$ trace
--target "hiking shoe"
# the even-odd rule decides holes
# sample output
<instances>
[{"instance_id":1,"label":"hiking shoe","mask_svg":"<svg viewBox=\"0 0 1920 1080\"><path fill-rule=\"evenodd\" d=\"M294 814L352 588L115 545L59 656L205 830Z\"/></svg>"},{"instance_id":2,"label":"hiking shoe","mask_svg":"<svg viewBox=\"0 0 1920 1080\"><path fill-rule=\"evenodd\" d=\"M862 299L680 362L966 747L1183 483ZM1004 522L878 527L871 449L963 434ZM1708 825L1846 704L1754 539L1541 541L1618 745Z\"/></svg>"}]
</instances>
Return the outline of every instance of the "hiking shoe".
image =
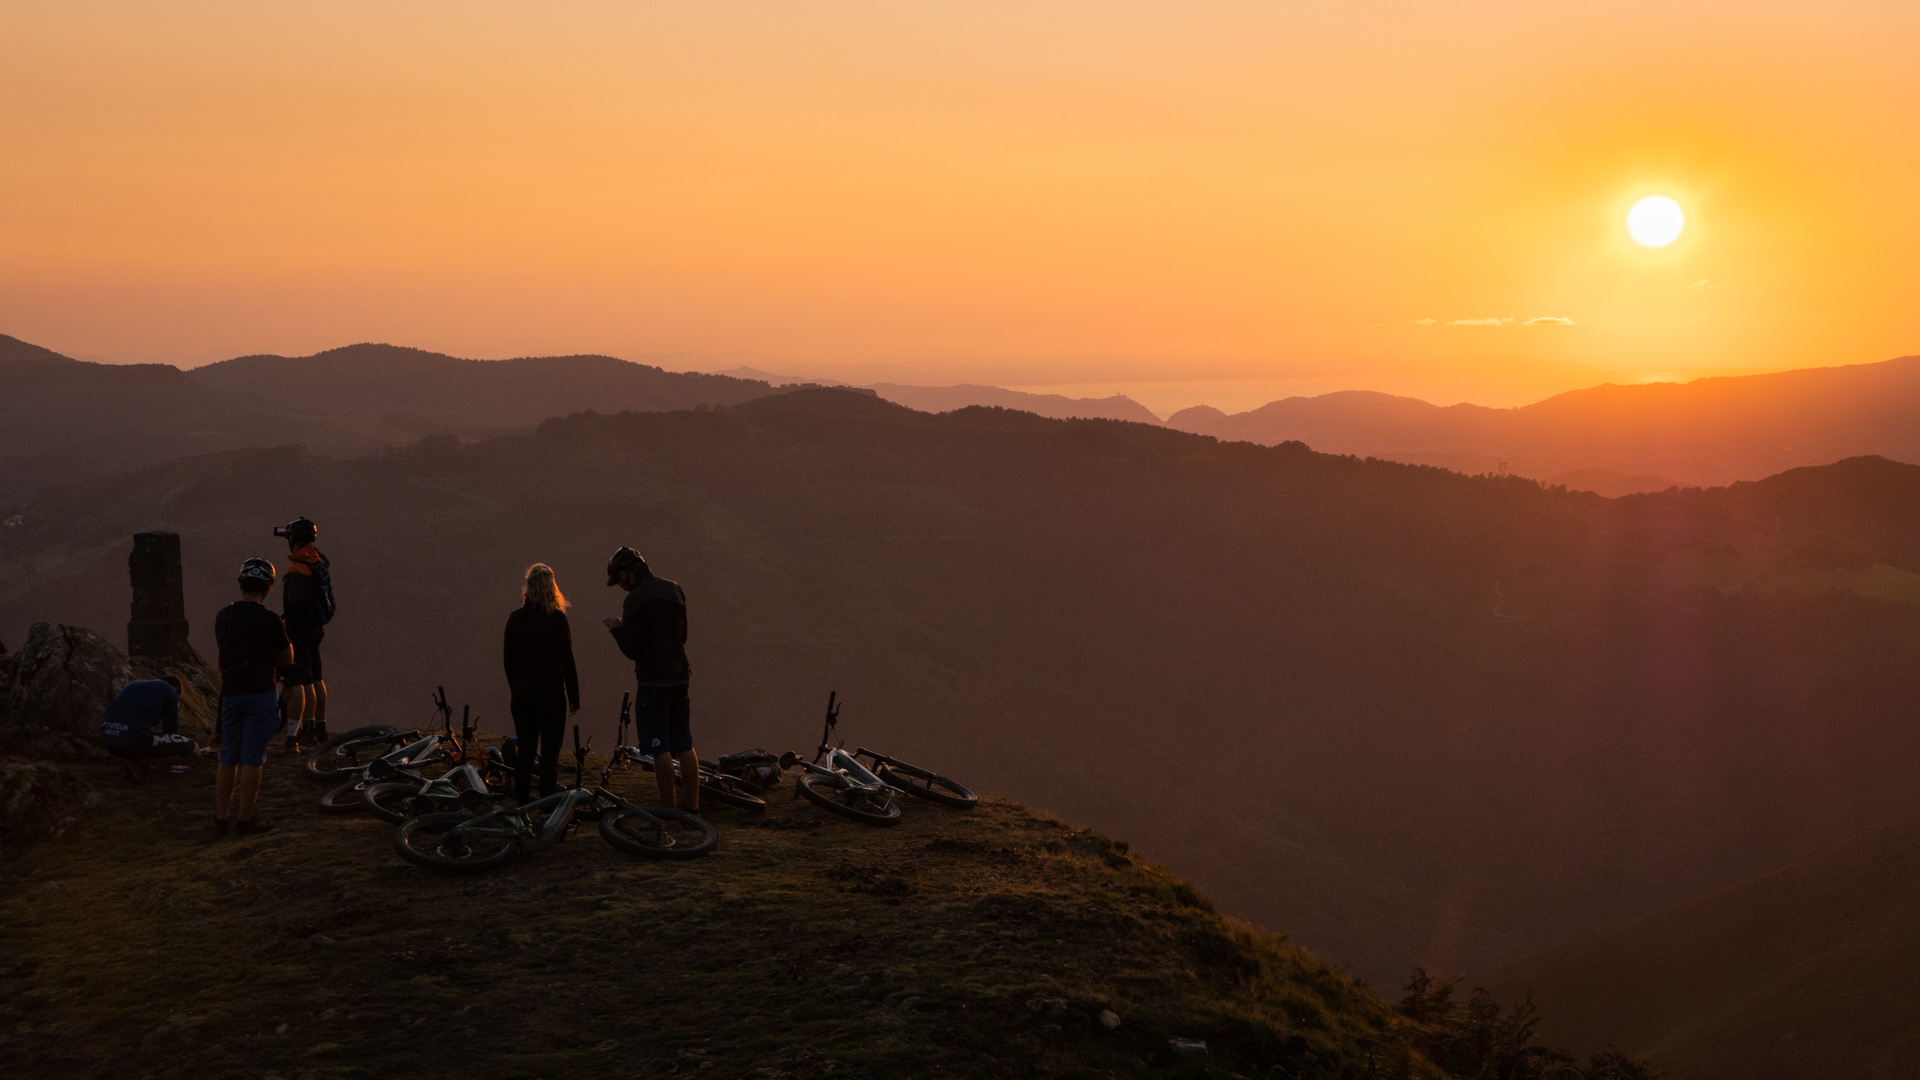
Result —
<instances>
[{"instance_id":1,"label":"hiking shoe","mask_svg":"<svg viewBox=\"0 0 1920 1080\"><path fill-rule=\"evenodd\" d=\"M241 820L235 823L236 832L242 835L249 835L268 831L273 827L271 823L256 818Z\"/></svg>"},{"instance_id":2,"label":"hiking shoe","mask_svg":"<svg viewBox=\"0 0 1920 1080\"><path fill-rule=\"evenodd\" d=\"M327 727L324 722L318 722L314 727L311 737L315 744L326 742L329 737Z\"/></svg>"},{"instance_id":3,"label":"hiking shoe","mask_svg":"<svg viewBox=\"0 0 1920 1080\"><path fill-rule=\"evenodd\" d=\"M295 736L288 736L285 739L284 751L289 754L299 754L299 745Z\"/></svg>"},{"instance_id":4,"label":"hiking shoe","mask_svg":"<svg viewBox=\"0 0 1920 1080\"><path fill-rule=\"evenodd\" d=\"M224 838L228 835L230 822L226 819L216 818L213 821L215 839Z\"/></svg>"}]
</instances>

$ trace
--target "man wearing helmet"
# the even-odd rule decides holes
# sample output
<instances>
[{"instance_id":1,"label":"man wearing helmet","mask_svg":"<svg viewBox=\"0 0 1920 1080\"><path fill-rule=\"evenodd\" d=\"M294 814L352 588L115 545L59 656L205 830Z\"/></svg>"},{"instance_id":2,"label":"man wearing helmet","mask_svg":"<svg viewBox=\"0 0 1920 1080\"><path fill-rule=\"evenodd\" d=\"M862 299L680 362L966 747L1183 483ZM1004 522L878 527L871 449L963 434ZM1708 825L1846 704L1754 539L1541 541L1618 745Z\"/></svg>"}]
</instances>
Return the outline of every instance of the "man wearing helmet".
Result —
<instances>
[{"instance_id":1,"label":"man wearing helmet","mask_svg":"<svg viewBox=\"0 0 1920 1080\"><path fill-rule=\"evenodd\" d=\"M643 557L631 547L621 547L608 562L608 586L618 585L627 592L621 617L604 620L624 655L633 660L638 683L634 714L639 748L653 756L661 805L698 813L698 758L690 731L689 679L690 667L685 649L687 634L686 599L678 584L653 574ZM681 772L681 797L676 803L673 765L676 759Z\"/></svg>"},{"instance_id":2,"label":"man wearing helmet","mask_svg":"<svg viewBox=\"0 0 1920 1080\"><path fill-rule=\"evenodd\" d=\"M295 752L303 732L308 740L315 743L326 740L326 692L320 650L325 624L331 614L330 561L316 549L317 524L304 516L283 527L275 528L275 535L285 538L289 546L289 562L283 590L284 625L294 651L294 666L287 674L285 699L287 751Z\"/></svg>"},{"instance_id":3,"label":"man wearing helmet","mask_svg":"<svg viewBox=\"0 0 1920 1080\"><path fill-rule=\"evenodd\" d=\"M220 714L221 738L214 819L216 835L226 835L231 811L238 814L236 829L243 834L263 831L271 826L256 819L255 810L268 748L281 723L275 686L277 672L293 662L293 652L280 617L263 606L277 576L274 566L263 558L251 558L243 565L239 577L240 599L217 613L214 630L222 679Z\"/></svg>"}]
</instances>

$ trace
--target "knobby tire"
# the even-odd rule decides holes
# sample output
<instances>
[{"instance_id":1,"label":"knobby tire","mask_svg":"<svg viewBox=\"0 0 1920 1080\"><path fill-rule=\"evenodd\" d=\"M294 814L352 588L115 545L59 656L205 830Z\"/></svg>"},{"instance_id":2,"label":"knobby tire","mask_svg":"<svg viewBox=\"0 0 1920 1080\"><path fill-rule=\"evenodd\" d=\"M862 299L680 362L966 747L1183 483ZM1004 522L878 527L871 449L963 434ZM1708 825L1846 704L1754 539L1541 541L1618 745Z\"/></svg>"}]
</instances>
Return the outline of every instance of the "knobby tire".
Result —
<instances>
[{"instance_id":1,"label":"knobby tire","mask_svg":"<svg viewBox=\"0 0 1920 1080\"><path fill-rule=\"evenodd\" d=\"M420 794L420 784L401 781L387 781L367 785L361 792L365 809L382 820L396 825L427 812L437 812L444 809L433 800Z\"/></svg>"},{"instance_id":2,"label":"knobby tire","mask_svg":"<svg viewBox=\"0 0 1920 1080\"><path fill-rule=\"evenodd\" d=\"M358 813L365 808L363 794L362 781L353 779L327 792L320 800L320 807L324 813L339 815Z\"/></svg>"},{"instance_id":3,"label":"knobby tire","mask_svg":"<svg viewBox=\"0 0 1920 1080\"><path fill-rule=\"evenodd\" d=\"M383 725L350 731L329 739L309 751L303 762L303 771L311 780L337 782L342 774L349 772L405 744L395 728Z\"/></svg>"},{"instance_id":4,"label":"knobby tire","mask_svg":"<svg viewBox=\"0 0 1920 1080\"><path fill-rule=\"evenodd\" d=\"M978 796L973 791L949 779L911 765L882 762L875 770L877 776L886 783L903 789L913 796L956 808L968 809L978 804Z\"/></svg>"},{"instance_id":5,"label":"knobby tire","mask_svg":"<svg viewBox=\"0 0 1920 1080\"><path fill-rule=\"evenodd\" d=\"M402 858L418 866L437 871L473 873L494 869L510 861L521 849L520 837L507 832L504 825L497 831L466 830L455 832L456 827L472 822L473 818L465 814L428 814L408 820L397 827L393 836L393 847Z\"/></svg>"},{"instance_id":6,"label":"knobby tire","mask_svg":"<svg viewBox=\"0 0 1920 1080\"><path fill-rule=\"evenodd\" d=\"M797 780L798 789L805 798L826 809L864 823L881 826L897 824L901 815L900 807L888 796L876 808L871 798L851 790L843 779L804 771Z\"/></svg>"},{"instance_id":7,"label":"knobby tire","mask_svg":"<svg viewBox=\"0 0 1920 1080\"><path fill-rule=\"evenodd\" d=\"M705 855L717 845L718 831L701 817L686 811L654 807L647 808L646 813L667 823L668 828L660 829L645 817L621 806L601 812L598 823L599 832L609 844L630 854L663 859L689 859Z\"/></svg>"}]
</instances>

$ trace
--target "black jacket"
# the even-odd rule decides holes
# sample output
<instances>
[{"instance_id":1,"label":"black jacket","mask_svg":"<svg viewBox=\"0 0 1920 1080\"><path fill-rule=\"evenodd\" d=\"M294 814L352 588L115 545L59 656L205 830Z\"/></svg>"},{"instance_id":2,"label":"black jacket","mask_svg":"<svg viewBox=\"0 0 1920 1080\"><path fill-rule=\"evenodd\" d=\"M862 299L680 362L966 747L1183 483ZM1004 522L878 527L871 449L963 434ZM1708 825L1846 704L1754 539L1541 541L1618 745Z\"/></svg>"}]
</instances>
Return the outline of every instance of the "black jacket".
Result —
<instances>
[{"instance_id":1,"label":"black jacket","mask_svg":"<svg viewBox=\"0 0 1920 1080\"><path fill-rule=\"evenodd\" d=\"M612 632L623 654L634 661L636 676L640 682L671 683L688 681L691 668L685 650L688 630L685 595L677 584L664 578L648 575L629 593L623 605L622 624Z\"/></svg>"},{"instance_id":2,"label":"black jacket","mask_svg":"<svg viewBox=\"0 0 1920 1080\"><path fill-rule=\"evenodd\" d=\"M550 610L528 603L510 614L505 630L503 655L506 674L512 691L550 692L564 689L570 708L579 708L579 685L568 619L563 612Z\"/></svg>"}]
</instances>

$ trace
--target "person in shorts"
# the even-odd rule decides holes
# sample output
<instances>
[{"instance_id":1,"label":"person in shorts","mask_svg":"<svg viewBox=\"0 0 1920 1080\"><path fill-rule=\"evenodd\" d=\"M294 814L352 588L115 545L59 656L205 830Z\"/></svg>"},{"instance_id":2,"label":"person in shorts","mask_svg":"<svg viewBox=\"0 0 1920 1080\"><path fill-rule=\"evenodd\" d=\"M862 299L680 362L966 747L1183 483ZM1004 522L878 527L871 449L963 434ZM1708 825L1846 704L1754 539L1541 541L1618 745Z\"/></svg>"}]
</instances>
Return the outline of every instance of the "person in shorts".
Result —
<instances>
[{"instance_id":1,"label":"person in shorts","mask_svg":"<svg viewBox=\"0 0 1920 1080\"><path fill-rule=\"evenodd\" d=\"M169 675L161 678L130 681L119 693L103 714L100 730L101 744L110 754L127 762L130 775L139 780L144 774L144 763L171 760L179 761L196 756L200 750L192 740L178 733L179 702L182 685L178 677ZM186 772L185 764L175 765L176 771Z\"/></svg>"},{"instance_id":2,"label":"person in shorts","mask_svg":"<svg viewBox=\"0 0 1920 1080\"><path fill-rule=\"evenodd\" d=\"M608 586L618 585L627 592L621 616L604 620L622 652L633 661L638 684L634 712L638 747L653 756L661 806L699 813L699 763L690 729L690 665L685 648L688 626L684 593L675 582L654 575L643 557L634 548L622 546L608 562ZM673 765L679 761L681 797L676 803Z\"/></svg>"},{"instance_id":3,"label":"person in shorts","mask_svg":"<svg viewBox=\"0 0 1920 1080\"><path fill-rule=\"evenodd\" d=\"M239 577L240 599L219 611L214 623L222 685L220 712L221 739L214 819L216 836L225 836L231 815L238 814L233 827L241 834L259 833L271 827L255 814L268 748L281 726L276 680L278 671L293 663L293 652L280 616L264 607L277 575L274 566L263 558L252 558L243 565Z\"/></svg>"}]
</instances>

